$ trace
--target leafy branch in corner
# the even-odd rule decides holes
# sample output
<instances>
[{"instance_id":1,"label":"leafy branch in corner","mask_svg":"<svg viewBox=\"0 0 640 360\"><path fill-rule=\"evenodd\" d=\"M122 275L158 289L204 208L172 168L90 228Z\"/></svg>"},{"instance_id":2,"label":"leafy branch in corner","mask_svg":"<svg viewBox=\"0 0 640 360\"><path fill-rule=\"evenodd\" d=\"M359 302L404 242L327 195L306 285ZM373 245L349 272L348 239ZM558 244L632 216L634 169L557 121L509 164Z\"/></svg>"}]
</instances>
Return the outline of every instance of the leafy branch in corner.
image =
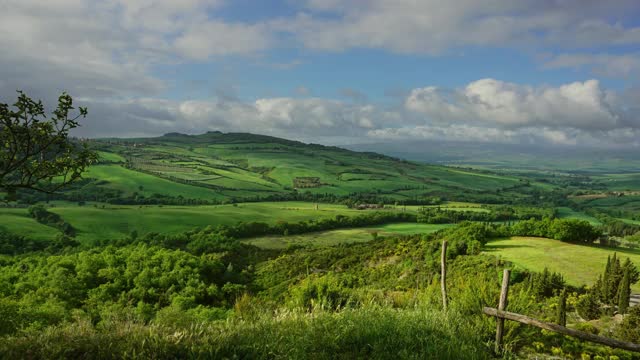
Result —
<instances>
[{"instance_id":1,"label":"leafy branch in corner","mask_svg":"<svg viewBox=\"0 0 640 360\"><path fill-rule=\"evenodd\" d=\"M17 189L29 189L42 192L52 193L79 179L86 168L97 160L97 154L86 145L69 138L69 131L80 126L78 120L87 116L86 107L78 107L78 114L72 114L74 109L72 97L65 92L58 97L58 106L47 119L42 101L35 101L19 90L18 98L12 107L4 103L0 103L0 191L7 192L7 200L15 200Z\"/></svg>"}]
</instances>

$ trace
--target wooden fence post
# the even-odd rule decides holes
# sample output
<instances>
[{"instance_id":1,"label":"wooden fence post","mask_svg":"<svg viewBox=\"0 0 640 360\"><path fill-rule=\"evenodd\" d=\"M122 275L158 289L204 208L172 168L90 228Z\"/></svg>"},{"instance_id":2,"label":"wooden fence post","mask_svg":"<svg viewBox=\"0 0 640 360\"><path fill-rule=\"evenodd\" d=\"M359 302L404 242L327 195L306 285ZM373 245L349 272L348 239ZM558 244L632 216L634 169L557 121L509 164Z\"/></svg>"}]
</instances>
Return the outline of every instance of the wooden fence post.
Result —
<instances>
[{"instance_id":1,"label":"wooden fence post","mask_svg":"<svg viewBox=\"0 0 640 360\"><path fill-rule=\"evenodd\" d=\"M510 269L503 269L503 275L501 291L498 308L499 311L504 311L507 305L509 283L510 273ZM495 350L496 354L500 354L502 351L502 342L504 327L504 319L499 317L497 319L497 324L496 339Z\"/></svg>"},{"instance_id":2,"label":"wooden fence post","mask_svg":"<svg viewBox=\"0 0 640 360\"><path fill-rule=\"evenodd\" d=\"M443 310L447 310L448 301L447 297L446 280L446 256L447 244L447 240L443 240L442 246L441 259L441 287L443 306Z\"/></svg>"}]
</instances>

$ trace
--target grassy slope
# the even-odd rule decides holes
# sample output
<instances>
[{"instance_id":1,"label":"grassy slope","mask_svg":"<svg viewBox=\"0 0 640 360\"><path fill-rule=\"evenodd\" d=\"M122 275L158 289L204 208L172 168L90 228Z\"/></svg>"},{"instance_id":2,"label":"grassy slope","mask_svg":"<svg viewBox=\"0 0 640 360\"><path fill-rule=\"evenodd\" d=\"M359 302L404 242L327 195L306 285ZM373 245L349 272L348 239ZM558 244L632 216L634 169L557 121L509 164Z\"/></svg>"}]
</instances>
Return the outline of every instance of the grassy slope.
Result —
<instances>
[{"instance_id":1,"label":"grassy slope","mask_svg":"<svg viewBox=\"0 0 640 360\"><path fill-rule=\"evenodd\" d=\"M429 233L448 227L453 226L449 224L428 224L406 223L396 223L364 228L348 229L343 229L321 232L289 236L266 236L246 240L243 242L266 249L284 249L291 245L314 246L314 247L331 246L343 243L368 242L373 239L372 233L375 232L383 236L395 234L406 234Z\"/></svg>"},{"instance_id":2,"label":"grassy slope","mask_svg":"<svg viewBox=\"0 0 640 360\"><path fill-rule=\"evenodd\" d=\"M319 204L319 210L315 211L315 204L304 202L275 202L241 203L236 206L230 205L195 206L151 206L106 205L98 204L96 208L90 204L78 206L74 203L55 201L50 211L58 214L78 231L77 238L81 241L89 241L97 239L116 239L128 236L135 229L141 236L149 232L176 233L210 225L227 224L234 224L241 221L254 221L272 223L279 221L295 222L338 215L355 216L364 211L349 209L345 205L329 204ZM37 239L52 239L59 233L54 229L40 224L28 216L27 209L12 209L0 208L0 225L13 233ZM416 233L433 225L423 224L408 224L406 225L390 225L376 228L380 233ZM487 211L477 204L467 203L446 203L440 207L455 210ZM407 206L407 211L415 212L420 206ZM393 211L401 211L402 207L387 209ZM370 239L370 235L366 234L365 238Z\"/></svg>"},{"instance_id":3,"label":"grassy slope","mask_svg":"<svg viewBox=\"0 0 640 360\"><path fill-rule=\"evenodd\" d=\"M318 177L323 186L303 189L311 192L345 195L355 192L378 192L401 200L428 193L459 193L462 189L479 191L499 189L521 184L517 177L479 173L465 170L405 162L374 154L353 152L337 148L306 144L270 137L247 134L226 134L210 133L196 136L173 135L156 138L102 141L97 143L104 160L115 161L131 158L136 168L154 172L157 176L152 175L140 176L140 172L123 169L119 164L100 165L88 172L87 177L103 180L128 194L138 190L138 185L143 185L145 196L155 192L171 195L198 198L218 198L264 196L275 193L291 191L296 177ZM158 176L169 176L219 188L214 190L183 184L175 189L167 189L167 180L159 179ZM155 178L164 182L154 186L151 182Z\"/></svg>"},{"instance_id":4,"label":"grassy slope","mask_svg":"<svg viewBox=\"0 0 640 360\"><path fill-rule=\"evenodd\" d=\"M552 271L561 273L570 284L577 285L592 285L605 267L608 256L612 256L616 251L621 260L629 257L633 263L640 267L640 251L625 249L608 249L567 243L556 240L542 238L522 237L514 237L509 239L500 239L489 242L486 246L486 252L503 258L512 262L518 266L535 271L543 271L545 267ZM632 287L633 292L640 292L640 283Z\"/></svg>"},{"instance_id":5,"label":"grassy slope","mask_svg":"<svg viewBox=\"0 0 640 360\"><path fill-rule=\"evenodd\" d=\"M136 171L130 170L117 165L98 165L90 167L83 176L86 178L94 178L108 182L107 187L121 190L127 195L137 192L148 197L156 193L169 196L181 196L188 198L218 199L222 197L215 192L204 188L181 184Z\"/></svg>"},{"instance_id":6,"label":"grassy slope","mask_svg":"<svg viewBox=\"0 0 640 360\"><path fill-rule=\"evenodd\" d=\"M557 209L559 218L572 218L581 220L585 220L594 225L600 225L603 223L596 218L588 215L581 212L576 211L568 207L559 207Z\"/></svg>"},{"instance_id":7,"label":"grassy slope","mask_svg":"<svg viewBox=\"0 0 640 360\"><path fill-rule=\"evenodd\" d=\"M266 203L242 203L237 206L227 205L205 206L108 206L104 209L90 206L79 207L71 205L55 207L49 210L60 215L78 230L78 239L82 241L89 241L95 239L110 239L126 237L135 229L140 235L150 232L167 233L176 233L186 231L198 227L214 226L220 224L234 224L241 221L248 222L252 221L274 223L281 220L291 222L329 217L333 217L338 214L347 215L354 215L361 212L357 210L351 210L342 205L320 205L319 210L315 210L313 203L292 202Z\"/></svg>"},{"instance_id":8,"label":"grassy slope","mask_svg":"<svg viewBox=\"0 0 640 360\"><path fill-rule=\"evenodd\" d=\"M18 234L34 240L50 240L55 238L60 233L56 229L39 223L29 216L26 209L20 209L0 208L0 229L4 229L11 233Z\"/></svg>"}]
</instances>

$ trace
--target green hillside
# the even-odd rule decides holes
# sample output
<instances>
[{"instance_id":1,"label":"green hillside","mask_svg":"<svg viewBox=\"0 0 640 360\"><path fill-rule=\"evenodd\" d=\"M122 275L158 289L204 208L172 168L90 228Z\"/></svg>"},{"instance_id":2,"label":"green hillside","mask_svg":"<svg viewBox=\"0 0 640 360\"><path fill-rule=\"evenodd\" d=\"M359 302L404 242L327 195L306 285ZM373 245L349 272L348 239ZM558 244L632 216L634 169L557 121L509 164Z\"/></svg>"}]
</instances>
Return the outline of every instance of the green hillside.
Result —
<instances>
[{"instance_id":1,"label":"green hillside","mask_svg":"<svg viewBox=\"0 0 640 360\"><path fill-rule=\"evenodd\" d=\"M211 132L193 136L174 133L155 138L97 140L92 143L100 152L101 162L87 171L85 184L76 186L75 196L89 198L91 193L98 200L110 197L127 197L148 198L160 193L164 197L218 201L231 200L265 199L302 193L344 196L355 193L372 195L400 201L434 196L457 197L464 193L481 194L511 191L529 184L517 177L409 162L373 153L356 152L334 147L309 144L254 134Z\"/></svg>"}]
</instances>

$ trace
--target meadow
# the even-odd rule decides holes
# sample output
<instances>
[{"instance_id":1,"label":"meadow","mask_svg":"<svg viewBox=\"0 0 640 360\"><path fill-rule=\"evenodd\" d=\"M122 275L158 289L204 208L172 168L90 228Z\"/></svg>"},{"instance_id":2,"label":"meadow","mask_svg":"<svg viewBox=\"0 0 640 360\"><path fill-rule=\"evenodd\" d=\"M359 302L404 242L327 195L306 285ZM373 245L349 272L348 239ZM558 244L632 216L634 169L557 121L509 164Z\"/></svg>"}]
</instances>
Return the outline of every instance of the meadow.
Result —
<instances>
[{"instance_id":1,"label":"meadow","mask_svg":"<svg viewBox=\"0 0 640 360\"><path fill-rule=\"evenodd\" d=\"M319 247L334 246L340 244L344 244L373 241L379 236L422 234L430 233L453 226L453 224L429 224L407 223L394 223L377 226L351 229L343 229L289 236L266 236L243 240L244 243L256 246L265 249L285 249L292 246L304 246Z\"/></svg>"},{"instance_id":2,"label":"meadow","mask_svg":"<svg viewBox=\"0 0 640 360\"><path fill-rule=\"evenodd\" d=\"M263 202L222 205L196 206L139 206L117 205L91 205L79 206L67 203L60 203L48 210L59 215L77 230L77 240L89 243L96 240L108 240L126 238L135 230L140 236L150 232L172 234L209 226L224 225L231 225L241 222L264 222L273 224L279 221L297 222L307 220L335 217L337 215L356 215L363 211L348 209L345 205L320 204L317 211L314 203L294 202ZM27 209L14 209L0 208L0 225L19 235L32 235L39 238L52 239L58 234L57 230L38 223L27 214Z\"/></svg>"},{"instance_id":3,"label":"meadow","mask_svg":"<svg viewBox=\"0 0 640 360\"><path fill-rule=\"evenodd\" d=\"M84 243L125 238L135 231L141 236L151 232L167 234L174 234L208 226L231 225L241 222L264 222L270 224L285 221L293 223L302 221L332 218L337 215L354 216L372 211L351 209L344 205L294 201L272 202L258 202L217 205L182 206L170 205L118 205L98 203L88 203L82 206L64 201L50 202L48 210L59 215L76 229L76 239ZM0 208L0 226L12 233L36 239L50 240L56 237L59 233L56 229L40 224L30 217L26 208ZM392 225L369 229L354 230L348 235L360 238L371 238L367 231L378 231L382 234L408 234L432 230L428 224L408 224L406 225ZM451 202L438 205L443 209L462 211L489 211L478 204L470 203ZM384 211L400 212L405 210L400 206L387 206ZM415 213L422 206L407 206L405 211ZM328 238L337 238L336 234ZM432 225L433 229L441 227Z\"/></svg>"},{"instance_id":4,"label":"meadow","mask_svg":"<svg viewBox=\"0 0 640 360\"><path fill-rule=\"evenodd\" d=\"M618 248L614 249L568 243L552 239L529 237L514 237L510 238L491 240L485 247L484 252L491 255L497 256L512 263L521 268L533 271L540 272L547 268L551 271L561 273L567 282L575 286L592 285L604 269L608 258L615 253L620 259L630 258L634 264L640 264L640 250L635 250ZM634 292L640 292L640 283L631 286Z\"/></svg>"},{"instance_id":5,"label":"meadow","mask_svg":"<svg viewBox=\"0 0 640 360\"><path fill-rule=\"evenodd\" d=\"M588 215L582 212L577 211L572 209L568 207L556 207L558 218L572 218L587 221L593 225L600 225L603 223L596 218Z\"/></svg>"}]
</instances>

